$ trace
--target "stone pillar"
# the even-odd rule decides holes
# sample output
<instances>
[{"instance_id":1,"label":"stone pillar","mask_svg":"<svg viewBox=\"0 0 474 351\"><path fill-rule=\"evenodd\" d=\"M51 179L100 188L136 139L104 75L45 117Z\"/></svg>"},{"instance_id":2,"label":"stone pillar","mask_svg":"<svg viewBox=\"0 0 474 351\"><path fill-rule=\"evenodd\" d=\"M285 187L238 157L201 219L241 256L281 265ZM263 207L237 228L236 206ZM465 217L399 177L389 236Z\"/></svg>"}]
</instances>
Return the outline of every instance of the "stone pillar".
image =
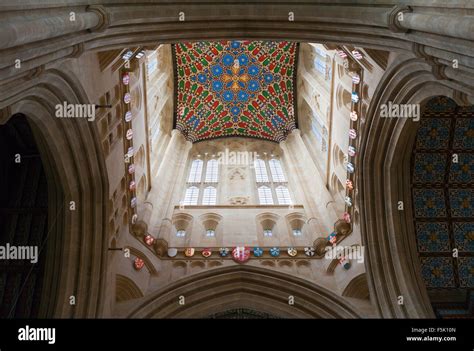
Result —
<instances>
[{"instance_id":1,"label":"stone pillar","mask_svg":"<svg viewBox=\"0 0 474 351\"><path fill-rule=\"evenodd\" d=\"M173 184L175 176L176 169L175 165L179 163L179 158L185 156L179 152L183 150L183 145L187 144L184 137L178 130L174 129L171 133L171 138L170 138L157 172L153 176L152 188L148 194L146 202L153 204L152 210L145 208L141 217L149 226L153 215L153 221L157 221L155 217L158 213L160 207L161 209L164 205L163 201L166 196L166 191L169 191Z\"/></svg>"},{"instance_id":2,"label":"stone pillar","mask_svg":"<svg viewBox=\"0 0 474 351\"><path fill-rule=\"evenodd\" d=\"M305 207L310 217L316 217L320 225L319 230L321 235L328 234L333 231L335 221L337 220L337 214L333 207L334 202L330 194L325 185L323 177L318 170L311 157L301 137L300 130L295 129L288 136L286 140L280 143L280 145L284 151L287 162L290 168L289 173L295 176L293 179L300 185L303 192L303 198Z\"/></svg>"},{"instance_id":3,"label":"stone pillar","mask_svg":"<svg viewBox=\"0 0 474 351\"><path fill-rule=\"evenodd\" d=\"M152 154L155 155L151 161L151 166L152 174L157 174L159 168L162 163L166 150L167 146L170 141L170 137L164 130L160 130L158 137L159 141L153 141L153 150ZM152 179L152 186L159 183L159 180L155 179Z\"/></svg>"},{"instance_id":4,"label":"stone pillar","mask_svg":"<svg viewBox=\"0 0 474 351\"><path fill-rule=\"evenodd\" d=\"M163 218L171 218L173 207L179 203L174 203L176 188L177 184L182 185L184 171L188 158L190 148L191 149L192 143L186 140L184 136L176 129L172 131L171 138L166 148L162 161L154 178L156 179L152 188L147 197L146 202L154 204L150 212L150 207L144 209L142 218L148 225L149 230L153 235L157 235Z\"/></svg>"}]
</instances>

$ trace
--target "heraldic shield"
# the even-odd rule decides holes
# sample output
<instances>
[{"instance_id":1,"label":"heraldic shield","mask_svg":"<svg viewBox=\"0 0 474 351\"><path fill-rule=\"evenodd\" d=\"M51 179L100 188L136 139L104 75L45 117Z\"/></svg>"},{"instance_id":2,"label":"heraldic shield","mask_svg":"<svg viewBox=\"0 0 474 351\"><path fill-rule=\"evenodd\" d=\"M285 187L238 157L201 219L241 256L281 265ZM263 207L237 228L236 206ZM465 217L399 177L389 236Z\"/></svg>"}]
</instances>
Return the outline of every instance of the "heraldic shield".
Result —
<instances>
[{"instance_id":1,"label":"heraldic shield","mask_svg":"<svg viewBox=\"0 0 474 351\"><path fill-rule=\"evenodd\" d=\"M232 251L232 256L235 261L241 263L243 263L249 260L250 256L250 248L248 247L238 246L240 247L235 247Z\"/></svg>"}]
</instances>

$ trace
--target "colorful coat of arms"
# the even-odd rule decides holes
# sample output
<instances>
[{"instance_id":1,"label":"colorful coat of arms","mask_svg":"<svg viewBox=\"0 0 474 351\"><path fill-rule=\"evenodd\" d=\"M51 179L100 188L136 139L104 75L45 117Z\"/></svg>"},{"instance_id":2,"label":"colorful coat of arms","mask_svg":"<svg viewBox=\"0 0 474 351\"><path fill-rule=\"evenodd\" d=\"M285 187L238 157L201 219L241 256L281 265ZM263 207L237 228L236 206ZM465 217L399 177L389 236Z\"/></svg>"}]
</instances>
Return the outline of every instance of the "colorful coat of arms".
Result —
<instances>
[{"instance_id":1,"label":"colorful coat of arms","mask_svg":"<svg viewBox=\"0 0 474 351\"><path fill-rule=\"evenodd\" d=\"M315 254L315 249L312 247L305 247L304 249L305 255L309 257L313 257Z\"/></svg>"},{"instance_id":2,"label":"colorful coat of arms","mask_svg":"<svg viewBox=\"0 0 474 351\"><path fill-rule=\"evenodd\" d=\"M290 248L288 248L287 251L288 255L292 257L295 257L298 253L297 249L296 249L292 247Z\"/></svg>"},{"instance_id":3,"label":"colorful coat of arms","mask_svg":"<svg viewBox=\"0 0 474 351\"><path fill-rule=\"evenodd\" d=\"M270 249L270 255L274 257L276 257L280 255L280 249L276 247L274 247Z\"/></svg>"},{"instance_id":4,"label":"colorful coat of arms","mask_svg":"<svg viewBox=\"0 0 474 351\"><path fill-rule=\"evenodd\" d=\"M150 235L146 235L144 239L145 243L149 246L153 245L153 244L155 240L155 238L154 237Z\"/></svg>"},{"instance_id":5,"label":"colorful coat of arms","mask_svg":"<svg viewBox=\"0 0 474 351\"><path fill-rule=\"evenodd\" d=\"M253 250L253 253L255 257L261 257L263 254L263 249L259 247L255 247Z\"/></svg>"},{"instance_id":6,"label":"colorful coat of arms","mask_svg":"<svg viewBox=\"0 0 474 351\"><path fill-rule=\"evenodd\" d=\"M212 254L212 250L210 248L206 248L204 249L203 249L201 253L203 257L207 258L211 256Z\"/></svg>"},{"instance_id":7,"label":"colorful coat of arms","mask_svg":"<svg viewBox=\"0 0 474 351\"><path fill-rule=\"evenodd\" d=\"M219 253L220 256L223 257L227 257L230 251L228 248L220 248Z\"/></svg>"},{"instance_id":8,"label":"colorful coat of arms","mask_svg":"<svg viewBox=\"0 0 474 351\"><path fill-rule=\"evenodd\" d=\"M168 256L171 257L175 257L177 254L178 250L175 248L169 248L167 252Z\"/></svg>"},{"instance_id":9,"label":"colorful coat of arms","mask_svg":"<svg viewBox=\"0 0 474 351\"><path fill-rule=\"evenodd\" d=\"M237 247L235 247L232 251L232 256L235 261L241 263L243 263L249 260L250 256L250 248L241 246Z\"/></svg>"},{"instance_id":10,"label":"colorful coat of arms","mask_svg":"<svg viewBox=\"0 0 474 351\"><path fill-rule=\"evenodd\" d=\"M134 264L134 268L137 270L141 270L143 268L144 264L145 264L143 259L137 257L136 259L135 257Z\"/></svg>"},{"instance_id":11,"label":"colorful coat of arms","mask_svg":"<svg viewBox=\"0 0 474 351\"><path fill-rule=\"evenodd\" d=\"M193 248L187 248L184 250L184 254L186 257L190 257L194 256L195 252L195 249Z\"/></svg>"}]
</instances>

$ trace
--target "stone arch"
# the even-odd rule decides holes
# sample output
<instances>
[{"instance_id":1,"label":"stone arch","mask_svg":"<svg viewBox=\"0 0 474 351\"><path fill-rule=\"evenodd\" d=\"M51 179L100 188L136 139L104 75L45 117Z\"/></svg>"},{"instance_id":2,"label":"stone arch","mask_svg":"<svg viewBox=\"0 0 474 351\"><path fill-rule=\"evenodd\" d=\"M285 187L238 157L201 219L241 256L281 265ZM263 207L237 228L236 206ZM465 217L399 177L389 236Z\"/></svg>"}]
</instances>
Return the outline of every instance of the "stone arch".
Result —
<instances>
[{"instance_id":1,"label":"stone arch","mask_svg":"<svg viewBox=\"0 0 474 351\"><path fill-rule=\"evenodd\" d=\"M172 268L186 268L187 266L186 262L184 261L175 261L177 262L173 262L172 266L174 267Z\"/></svg>"},{"instance_id":2,"label":"stone arch","mask_svg":"<svg viewBox=\"0 0 474 351\"><path fill-rule=\"evenodd\" d=\"M116 297L115 295L116 302L122 302L143 297L144 296L140 288L129 278L123 275L117 274L116 277Z\"/></svg>"},{"instance_id":3,"label":"stone arch","mask_svg":"<svg viewBox=\"0 0 474 351\"><path fill-rule=\"evenodd\" d=\"M345 189L342 183L339 179L336 173L332 173L331 178L331 190L334 195L338 195L340 198L344 199L345 191Z\"/></svg>"},{"instance_id":4,"label":"stone arch","mask_svg":"<svg viewBox=\"0 0 474 351\"><path fill-rule=\"evenodd\" d=\"M344 106L347 110L351 111L351 96L350 92L345 89L341 84L339 84L336 89L336 100L337 106L339 110L343 108Z\"/></svg>"},{"instance_id":5,"label":"stone arch","mask_svg":"<svg viewBox=\"0 0 474 351\"><path fill-rule=\"evenodd\" d=\"M51 249L46 266L45 284L51 288L50 296L44 299L44 315L64 318L81 317L95 317L100 316L105 289L107 253L108 237L106 232L108 203L108 188L105 162L101 148L99 134L96 124L77 118L64 120L55 117L55 106L64 102L73 103L90 103L84 90L71 73L52 69L43 72L34 84L25 85L20 84L13 95L0 102L0 123L5 123L14 114L21 113L26 116L34 132L38 137L38 146L45 163L49 187L48 192L50 196L48 220L51 225ZM68 302L71 292L75 293L77 305L72 307ZM76 201L76 211L69 211L69 201Z\"/></svg>"},{"instance_id":6,"label":"stone arch","mask_svg":"<svg viewBox=\"0 0 474 351\"><path fill-rule=\"evenodd\" d=\"M68 279L61 271L61 295L68 291L87 291L88 295L78 301L88 301L72 312L63 301L59 301L56 316L93 316L97 314L102 282L99 275L105 264L106 251L98 249L104 245L100 227L106 226L106 185L100 181L107 178L98 174L104 171L103 162L90 157L86 157L87 169L83 171L78 165L84 151L87 156L92 156L97 147L91 137L95 132L92 127L74 121L68 122L69 129L57 123L48 124L52 109L51 96L55 102L65 101L54 97L72 94L72 101L87 101L86 94L81 91L76 99L70 80L45 69L87 51L121 48L127 45L145 45L167 40L190 40L203 38L242 38L242 26L255 38L289 39L358 44L363 43L372 49L392 50L412 55L398 60L389 70L375 93L367 114L369 121L361 136L361 153L365 153L359 169L358 188L365 208L361 208L363 241L370 249L366 263L371 276L367 279L381 317L408 317L431 316L410 260L412 253L404 253L402 247L411 247L409 239L398 238L395 233L414 229L390 206L404 194L407 162L404 155L413 139L409 131L409 121L374 118L381 103L410 101L415 103L433 95L446 95L459 100L467 100L463 93L473 94L472 79L442 63L454 53L459 57L460 67L474 67L468 39L473 37L470 33L464 37L465 26L452 31L453 26L424 28L431 37L430 44L426 46L413 42L421 35L416 29L408 36L399 32L404 29L395 19L397 11L402 10L387 3L363 12L372 2L360 1L361 11L352 13L342 4L335 13L333 7L316 3L312 5L299 5L294 9L306 14L305 30L294 30L299 24L273 18L271 22L260 17L265 11L257 6L275 6L269 3L237 8L235 14L222 24L222 6L205 4L199 9L206 17L186 13L189 20L185 26L160 20L161 16L172 16L161 4L150 4L147 10L125 2L115 14L109 29L109 8L102 6L96 11L98 18L82 28L80 39L73 43L65 39L59 30L52 39L50 30L37 31L38 36L23 36L19 33L3 32L7 39L2 46L1 78L4 94L0 99L0 109L15 103L14 112L26 112L28 117L35 118L45 136L45 150L52 150L54 156L64 154L64 159L49 158L60 188L54 190L60 204L67 197L82 197L79 219L70 217L60 217L57 227L80 223L84 226L71 234L71 244L78 242L85 244L72 247L73 257L69 257L65 271L78 264L76 270L91 273L88 278L96 283L89 291L87 281ZM407 307L394 305L399 292L411 297ZM17 57L29 57L20 71L10 64ZM329 17L335 19L334 32L321 31ZM9 7L20 14L23 5L19 4ZM99 208L86 208L86 203L104 204ZM428 5L414 11L434 11ZM87 264L90 251L94 252L92 264ZM86 13L86 7L78 6L78 13ZM381 265L382 257L388 257L387 265ZM47 13L42 14L41 4L38 13L47 18ZM78 179L79 169L84 178ZM167 26L169 30L163 31L161 26ZM370 13L370 18L364 17L364 13ZM89 236L80 236L88 230ZM396 255L389 250L395 247ZM98 28L106 31L98 34Z\"/></svg>"},{"instance_id":7,"label":"stone arch","mask_svg":"<svg viewBox=\"0 0 474 351\"><path fill-rule=\"evenodd\" d=\"M424 282L434 311L437 317L446 318L473 316L469 311L469 296L474 285L471 272L474 265L472 254L474 215L472 207L474 194L472 163L474 155L471 143L474 118L474 106L464 108L459 106L451 99L441 96L429 100L422 113L412 153L411 172L411 203L420 270ZM457 249L457 258L453 253L453 248Z\"/></svg>"},{"instance_id":8,"label":"stone arch","mask_svg":"<svg viewBox=\"0 0 474 351\"><path fill-rule=\"evenodd\" d=\"M266 266L273 267L275 266L275 262L271 260L263 260L262 262L261 260L261 265Z\"/></svg>"},{"instance_id":9,"label":"stone arch","mask_svg":"<svg viewBox=\"0 0 474 351\"><path fill-rule=\"evenodd\" d=\"M247 308L260 311L281 317L320 318L357 318L363 316L348 301L325 289L303 279L294 277L278 272L257 267L239 265L214 269L184 278L166 287L139 301L131 310L132 312L126 317L133 318L201 318L233 308ZM186 296L186 305L181 305L173 302L181 295ZM295 305L289 306L287 302L290 295L295 296Z\"/></svg>"},{"instance_id":10,"label":"stone arch","mask_svg":"<svg viewBox=\"0 0 474 351\"><path fill-rule=\"evenodd\" d=\"M189 229L191 225L193 220L193 216L189 214L185 213L174 213L172 219L172 223L177 231L183 230L185 231Z\"/></svg>"},{"instance_id":11,"label":"stone arch","mask_svg":"<svg viewBox=\"0 0 474 351\"><path fill-rule=\"evenodd\" d=\"M138 5L130 1L124 1L119 8L106 4L89 7L77 2L77 16L88 19L75 33L70 31L70 26L48 9L47 5L42 4L27 6L44 18L44 27L37 29L35 36L25 35L33 30L30 23L15 27L5 25L2 30L3 35L1 77L14 86L18 84L18 80L10 79L15 76L30 84L45 71L45 65L49 66L69 58L77 57L87 51L98 51L118 49L128 46L155 46L159 43L180 40L192 41L207 38L211 40L228 39L241 39L249 32L254 39L288 40L351 45L363 45L368 49L402 52L412 52L426 62L433 62L425 70L445 80L440 84L450 87L454 87L472 95L472 81L461 72L474 66L469 42L472 38L468 20L459 23L457 17L465 14L466 8L459 3L446 5L450 11L448 15L439 8L429 5L411 8L395 5L391 2L374 7L371 0L359 0L358 11L354 11L350 4L341 4L336 8L320 2L293 4L291 9L296 14L304 14L299 21L289 22L285 11L281 12L282 3L277 6L271 2L244 4L232 3L232 16L228 15L229 5L204 3L189 8L186 13L186 25L179 22L173 9L167 4L150 3ZM11 4L7 16L15 23L26 6L22 4ZM414 28L411 21L399 21L397 15L402 12L408 17L418 16L420 25ZM9 63L19 57L28 57L19 70ZM418 44L420 34L432 35L430 43L424 45ZM55 32L46 29L50 18L60 24ZM447 25L432 25L433 15L440 16ZM459 59L459 69L453 69L451 59L454 52ZM76 33L81 33L75 41L64 39ZM327 31L328 20L332 22L331 31ZM15 94L17 89L7 90L7 94ZM226 21L221 21L226 15Z\"/></svg>"},{"instance_id":12,"label":"stone arch","mask_svg":"<svg viewBox=\"0 0 474 351\"><path fill-rule=\"evenodd\" d=\"M357 298L362 299L369 299L369 291L368 287L366 274L363 273L353 278L345 288L342 294L342 296Z\"/></svg>"},{"instance_id":13,"label":"stone arch","mask_svg":"<svg viewBox=\"0 0 474 351\"><path fill-rule=\"evenodd\" d=\"M379 118L380 106L391 101L395 103L418 103L423 106L430 97L444 95L455 99L460 96L454 90L439 83L431 74L422 60L406 57L388 68L376 89L367 113L367 120L360 136L360 154L364 155L356 172L359 203L364 205L360 212L362 243L370 248L366 253L365 262L370 295L380 316L387 318L425 318L434 316L427 293L418 266L410 194L410 159L417 128L413 121L406 118ZM397 211L397 202L403 200L405 205L404 211ZM398 305L397 298L402 295L405 299L404 305Z\"/></svg>"},{"instance_id":14,"label":"stone arch","mask_svg":"<svg viewBox=\"0 0 474 351\"><path fill-rule=\"evenodd\" d=\"M0 244L4 253L4 245L14 245L35 246L39 248L36 263L26 260L18 260L13 266L7 263L3 256L0 262L0 293L2 301L0 305L0 318L39 318L43 317L41 301L42 297L49 295L49 291L43 289L42 279L45 275L45 263L48 257L48 251L49 245L44 245L51 236L48 236L50 223L48 221L48 187L51 187L46 176L45 164L38 149L38 142L25 116L21 114L16 114L5 124L0 126L0 162L1 166L0 177L0 182L3 186L0 198Z\"/></svg>"},{"instance_id":15,"label":"stone arch","mask_svg":"<svg viewBox=\"0 0 474 351\"><path fill-rule=\"evenodd\" d=\"M293 266L293 262L289 260L280 260L278 264L280 266L278 267L292 268Z\"/></svg>"},{"instance_id":16,"label":"stone arch","mask_svg":"<svg viewBox=\"0 0 474 351\"><path fill-rule=\"evenodd\" d=\"M280 216L274 213L269 212L265 212L257 215L256 218L258 229L257 238L258 236L259 240L264 240L264 231L267 230L271 230L272 232L272 237L278 237L278 233L274 230L278 221L280 217Z\"/></svg>"},{"instance_id":17,"label":"stone arch","mask_svg":"<svg viewBox=\"0 0 474 351\"><path fill-rule=\"evenodd\" d=\"M138 182L137 189L137 196L140 201L142 201L144 200L146 196L147 184L147 179L145 174L143 174Z\"/></svg>"},{"instance_id":18,"label":"stone arch","mask_svg":"<svg viewBox=\"0 0 474 351\"><path fill-rule=\"evenodd\" d=\"M140 145L140 146L137 152L134 157L135 157L135 164L144 169L145 163L145 154L144 145Z\"/></svg>"},{"instance_id":19,"label":"stone arch","mask_svg":"<svg viewBox=\"0 0 474 351\"><path fill-rule=\"evenodd\" d=\"M175 280L179 279L185 275L186 275L188 265L187 264L185 261L177 261L172 263L171 279Z\"/></svg>"},{"instance_id":20,"label":"stone arch","mask_svg":"<svg viewBox=\"0 0 474 351\"><path fill-rule=\"evenodd\" d=\"M346 109L350 111L352 102L351 99L351 94L348 90L344 89L343 89L341 94L341 98L342 104Z\"/></svg>"},{"instance_id":21,"label":"stone arch","mask_svg":"<svg viewBox=\"0 0 474 351\"><path fill-rule=\"evenodd\" d=\"M343 164L344 159L343 159L344 157L342 151L337 143L334 143L332 152L332 156L333 166L336 167Z\"/></svg>"},{"instance_id":22,"label":"stone arch","mask_svg":"<svg viewBox=\"0 0 474 351\"><path fill-rule=\"evenodd\" d=\"M208 266L209 268L218 267L223 265L223 263L219 261L210 261L208 264Z\"/></svg>"}]
</instances>

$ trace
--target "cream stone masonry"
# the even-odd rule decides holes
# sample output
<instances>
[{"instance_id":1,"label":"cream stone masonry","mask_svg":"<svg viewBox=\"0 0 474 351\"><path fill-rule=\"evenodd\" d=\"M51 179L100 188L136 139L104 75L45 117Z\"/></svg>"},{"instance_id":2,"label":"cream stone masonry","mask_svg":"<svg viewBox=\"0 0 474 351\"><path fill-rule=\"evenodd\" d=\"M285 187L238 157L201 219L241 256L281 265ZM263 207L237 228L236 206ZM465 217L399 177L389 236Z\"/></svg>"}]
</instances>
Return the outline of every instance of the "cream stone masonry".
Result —
<instances>
[{"instance_id":1,"label":"cream stone masonry","mask_svg":"<svg viewBox=\"0 0 474 351\"><path fill-rule=\"evenodd\" d=\"M0 124L6 123L15 113L23 113L31 123L48 177L51 232L43 286L51 293L41 299L41 316L67 318L122 317L197 317L220 312L227 306L246 306L282 316L305 317L334 317L425 318L434 316L417 263L409 184L410 154L417 128L407 119L379 118L380 106L391 102L423 105L431 96L445 95L463 106L474 102L474 52L473 37L474 3L469 0L446 3L431 0L379 1L339 1L337 5L325 0L302 2L265 0L260 2L194 1L157 3L120 0L99 1L49 0L45 2L26 0L3 0L0 11ZM333 51L340 46L348 52L355 48L364 53L361 110L356 177L352 233L341 244L365 246L365 262L347 271L328 260L261 259L241 266L229 259L165 259L166 249L172 245L220 245L230 227L236 227L234 205L226 201L221 208L179 208L189 165L198 150L204 154L206 147L218 149L220 141L192 145L178 131L172 131L172 79L170 42L209 39L251 39L291 40L318 43L329 53L333 79L322 91L318 111L314 97L317 85L324 83L310 67L311 59L303 60L304 83L298 82L305 105L299 127L275 148L282 162L295 208L257 207L255 193L219 185L234 198L248 198L254 203L244 206L245 223L229 237L229 246L244 238L261 245L268 240L260 236L263 221L272 219L276 236L268 244L294 245L288 221L293 213L306 219L302 239L332 231L342 208L340 194L345 175L340 167L346 151L347 93L351 91L348 74ZM140 179L144 181L136 235L131 234L123 160L123 132L118 121L124 117L115 98L120 99L120 78L113 63L100 62L101 53L120 63L120 52L126 48L149 49L148 56L132 65L133 79L134 142ZM55 119L53 107L66 101L72 104L96 104L109 99L114 107L90 123L85 119ZM328 131L327 167L320 166L319 160L324 159L311 136L307 120L313 111L326 112L330 104L333 109L325 123ZM179 219L189 224L190 236L182 242L174 236ZM203 231L211 217L217 222L215 239L204 238ZM180 293L189 295L186 309L170 303ZM286 302L289 294L298 295L305 303L291 309ZM158 69L147 77L146 60L158 57ZM140 272L132 268L136 256L147 262ZM142 239L147 232L157 239L156 245L147 246ZM183 6L187 21L179 22L177 9ZM400 198L407 204L403 212L394 209ZM250 188L251 175L242 171L244 182ZM124 252L108 248L130 248L131 257L124 256ZM66 204L76 200L76 211L69 211ZM288 11L295 12L295 22L288 21ZM302 53L313 54L309 46L302 45ZM68 304L70 295L76 296L76 306ZM398 296L404 296L404 305L398 305Z\"/></svg>"},{"instance_id":2,"label":"cream stone masonry","mask_svg":"<svg viewBox=\"0 0 474 351\"><path fill-rule=\"evenodd\" d=\"M473 3L467 0L432 8L432 1L403 1L401 7L399 1L388 0L376 7L369 1L361 0L346 2L336 8L321 0L310 3L277 2L265 1L252 4L235 2L231 5L220 0L212 4L195 2L186 5L186 21L179 23L178 12L172 3L162 4L151 3L138 6L130 1L107 2L106 4L86 6L83 1L69 2L69 6L77 5L74 11L78 13L79 25L69 22L69 16L63 2L58 0L48 1L48 7L28 1L19 3L9 0L4 3L2 16L9 19L0 25L0 33L7 35L0 63L0 77L4 79L15 76L25 76L31 70L77 54L78 49L84 51L123 47L129 43L135 45L154 45L158 42L171 39L173 31L179 31L179 39L197 40L201 37L223 38L235 38L241 35L239 27L243 22L248 33L265 33L273 39L291 39L324 43L328 42L357 45L363 43L368 47L394 51L414 51L415 45L421 45L436 51L428 58L436 69L451 71L450 67L436 60L443 57L439 53L453 55L468 67L473 67L473 48L468 44L472 30ZM454 79L443 83L473 94L468 85L462 83L462 79ZM26 46L13 50L9 50L27 41L25 33L36 33ZM17 58L24 63L19 71L13 65ZM288 11L295 13L295 21L288 21ZM26 15L20 11L38 9ZM430 34L430 41L425 41L425 33ZM400 12L404 14L403 21L398 20ZM58 23L52 31L49 23ZM130 18L134 19L134 26L129 26ZM221 11L226 14L223 24ZM69 35L73 40L62 40Z\"/></svg>"}]
</instances>

